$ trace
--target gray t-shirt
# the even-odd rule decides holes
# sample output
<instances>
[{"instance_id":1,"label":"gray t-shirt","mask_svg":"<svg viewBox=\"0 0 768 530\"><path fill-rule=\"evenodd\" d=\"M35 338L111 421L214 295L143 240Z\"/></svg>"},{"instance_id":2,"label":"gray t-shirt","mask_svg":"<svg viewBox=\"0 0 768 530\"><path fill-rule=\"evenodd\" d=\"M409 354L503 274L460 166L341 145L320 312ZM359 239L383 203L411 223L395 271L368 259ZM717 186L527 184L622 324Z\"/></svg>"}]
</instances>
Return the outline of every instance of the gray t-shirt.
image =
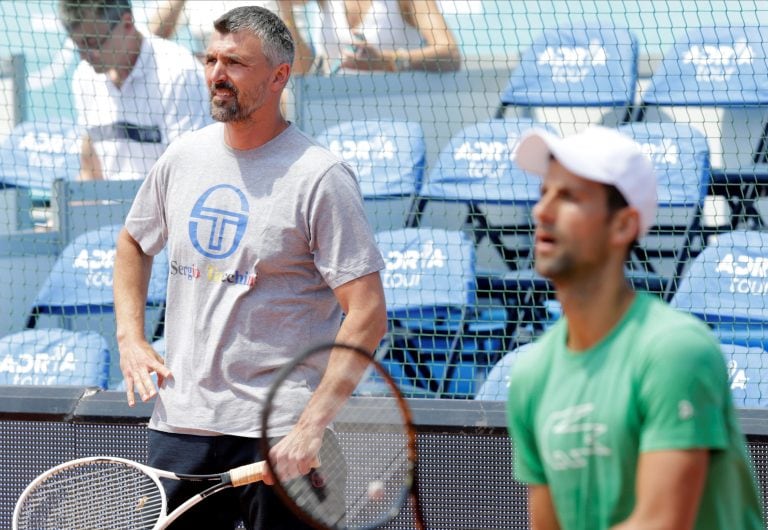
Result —
<instances>
[{"instance_id":1,"label":"gray t-shirt","mask_svg":"<svg viewBox=\"0 0 768 530\"><path fill-rule=\"evenodd\" d=\"M359 186L351 169L293 125L264 146L244 152L227 147L223 139L224 126L218 123L189 134L173 143L158 161L140 189L126 221L126 227L147 254L154 255L167 245L170 265L166 319L166 364L175 376L160 391L149 426L162 431L195 434L223 434L260 437L260 410L276 370L309 346L333 340L339 328L342 314L332 289L354 279L380 270L385 266L364 214ZM308 366L304 377L295 382L295 402L282 402L286 431L322 375L324 366Z\"/></svg>"}]
</instances>

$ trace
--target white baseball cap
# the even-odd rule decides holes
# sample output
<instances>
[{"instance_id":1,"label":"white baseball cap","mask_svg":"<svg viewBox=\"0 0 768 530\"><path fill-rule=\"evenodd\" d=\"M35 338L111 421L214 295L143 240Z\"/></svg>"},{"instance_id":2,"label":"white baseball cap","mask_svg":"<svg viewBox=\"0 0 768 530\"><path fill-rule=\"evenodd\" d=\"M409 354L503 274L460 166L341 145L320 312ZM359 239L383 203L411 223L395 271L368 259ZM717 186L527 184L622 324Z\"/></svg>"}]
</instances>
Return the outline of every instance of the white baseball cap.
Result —
<instances>
[{"instance_id":1,"label":"white baseball cap","mask_svg":"<svg viewBox=\"0 0 768 530\"><path fill-rule=\"evenodd\" d=\"M639 212L640 222L640 236L645 235L655 220L657 202L656 179L652 162L633 139L613 129L600 126L591 126L576 134L563 138L557 136L543 129L533 128L522 136L516 151L516 163L523 170L542 176L547 173L552 156L568 170L581 177L592 181L615 186L621 193L629 204Z\"/></svg>"}]
</instances>

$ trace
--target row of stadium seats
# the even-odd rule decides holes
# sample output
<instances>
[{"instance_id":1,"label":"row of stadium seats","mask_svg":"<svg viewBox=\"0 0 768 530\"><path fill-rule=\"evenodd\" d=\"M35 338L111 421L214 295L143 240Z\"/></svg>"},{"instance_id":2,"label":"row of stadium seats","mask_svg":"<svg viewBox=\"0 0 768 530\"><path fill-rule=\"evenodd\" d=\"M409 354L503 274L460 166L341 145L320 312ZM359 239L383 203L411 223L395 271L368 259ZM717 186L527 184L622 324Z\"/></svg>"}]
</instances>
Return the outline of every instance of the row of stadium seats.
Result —
<instances>
[{"instance_id":1,"label":"row of stadium seats","mask_svg":"<svg viewBox=\"0 0 768 530\"><path fill-rule=\"evenodd\" d=\"M553 29L544 33L521 58L503 94L496 118L473 124L456 133L427 171L420 171L422 141L417 124L345 123L321 133L320 139L358 167L367 201L373 206L372 224L380 229L396 228L404 216L406 226L464 232L473 241L476 256L475 299L463 298L464 290L454 287L453 319L441 314L437 324L429 324L430 314L417 325L394 318L412 347L405 353L395 348L391 360L402 382L439 395L470 394L496 355L476 354L478 341L463 326L465 314L474 315L477 295L501 294L501 306L517 314L503 329L501 345L510 345L510 328L525 325L542 328L551 317L552 288L530 269L530 209L538 194L538 181L515 169L514 151L518 136L533 125L567 133L591 123L612 124L638 141L653 159L659 178L659 215L652 232L634 251L627 271L637 286L673 298L690 259L703 249L709 237L725 229L764 226L756 205L766 181L764 129L768 115L766 44L759 27L691 28L677 41L643 89L638 81L637 41L630 31L596 25ZM718 219L704 218L708 193L725 194L734 215ZM464 334L440 337L442 352L435 352L436 332L448 320L450 330L464 329ZM371 147L387 145L387 127L401 127L388 152ZM375 171L387 172L386 153L397 171L373 179ZM461 339L471 342L468 357L456 343ZM575 118L573 112L578 107L585 109L584 118ZM364 187L366 170L371 177L370 188ZM386 199L399 204L389 209L383 206ZM551 110L567 110L564 118ZM492 317L485 329L498 324Z\"/></svg>"},{"instance_id":2,"label":"row of stadium seats","mask_svg":"<svg viewBox=\"0 0 768 530\"><path fill-rule=\"evenodd\" d=\"M465 128L447 144L425 180L423 138L419 124L403 122L347 122L320 134L319 139L355 167L369 216L388 266L384 274L392 329L379 356L391 363L393 372L403 374L401 380L431 395L470 396L501 353L511 346L518 326L541 326L547 319L546 302L552 298L553 290L530 270L531 209L539 194L539 179L523 172L514 164L514 152L519 136L536 123L528 119L501 119L493 119ZM702 206L709 180L708 146L702 134L689 126L666 123L630 123L618 129L636 139L653 157L658 175L659 219L650 237L644 240L630 263L631 273L639 287L671 295L689 258L701 250L706 232L701 227ZM87 287L90 280L74 281L57 269L55 279L69 288ZM109 255L107 250L82 249L84 242L77 240L81 250L68 250L62 255ZM664 276L648 257L671 258ZM77 295L63 298L70 302L80 299ZM36 305L47 304L45 297ZM80 267L92 274L91 267ZM100 304L89 304L87 311Z\"/></svg>"},{"instance_id":3,"label":"row of stadium seats","mask_svg":"<svg viewBox=\"0 0 768 530\"><path fill-rule=\"evenodd\" d=\"M466 127L452 138L428 171L424 171L423 137L418 123L358 121L346 122L321 133L317 138L353 166L359 176L365 205L388 265L384 275L391 324L386 349L380 352L403 384L426 394L471 396L501 352L513 345L520 326L542 327L549 317L547 309L554 293L550 285L531 270L532 207L539 197L540 179L521 171L515 163L515 150L520 136L533 126L546 127L523 117L492 119ZM643 122L620 125L619 130L636 140L653 159L658 177L658 217L650 235L643 239L628 263L628 273L639 288L671 297L690 258L700 252L710 232L702 227L702 211L710 179L709 149L702 133L688 125Z\"/></svg>"},{"instance_id":4,"label":"row of stadium seats","mask_svg":"<svg viewBox=\"0 0 768 530\"><path fill-rule=\"evenodd\" d=\"M579 106L600 111L598 122L606 123L604 108L621 114L615 125L641 143L657 164L660 214L652 235L641 243L627 267L636 285L672 298L689 259L698 253L711 233L702 227L704 200L715 178L731 178L730 170L712 170L711 145L728 139L705 134L699 127L668 121L651 121L650 106L758 106L768 101L760 74L765 66L765 44L756 28L691 29L675 48L677 59L665 57L641 97L638 93L636 40L630 31L595 26L561 28L544 33L522 57L503 95L497 117L470 125L455 134L427 170L423 131L418 123L388 120L350 121L326 130L317 138L356 167L370 219L388 263L385 276L392 328L379 353L414 391L434 395L471 396L501 353L519 343L522 328L542 328L550 317L552 288L530 268L530 209L538 197L539 180L518 170L513 159L518 136L532 126L563 130L562 123L552 123L541 109ZM62 130L57 137L46 138L23 127L11 148L0 151L15 157L2 163L17 179L8 186L29 186L35 199L44 201L55 168L70 170L74 150L70 133ZM753 212L759 179L746 188L740 179L738 194L746 211ZM753 177L759 176L759 146L753 143L749 126L746 135ZM35 175L17 158L28 146L42 169ZM53 146L66 156L63 163L42 155L45 146ZM583 126L588 122L571 119L571 125ZM752 224L763 225L758 215ZM722 70L715 72L716 57ZM504 115L515 106L515 115ZM673 102L672 94L684 98Z\"/></svg>"},{"instance_id":5,"label":"row of stadium seats","mask_svg":"<svg viewBox=\"0 0 768 530\"><path fill-rule=\"evenodd\" d=\"M74 239L60 254L40 288L29 313L25 329L0 338L0 384L13 385L60 385L91 386L105 389L116 384L117 356L103 330L113 329L114 299L112 285L117 236L123 225L115 224L87 232ZM168 270L168 257L164 252L155 257L148 291L147 306L154 317L147 321L156 325L149 333L158 337L162 336L162 313L165 305Z\"/></svg>"},{"instance_id":6,"label":"row of stadium seats","mask_svg":"<svg viewBox=\"0 0 768 530\"><path fill-rule=\"evenodd\" d=\"M694 259L684 275L677 291L671 301L672 306L695 315L709 325L720 343L728 371L733 399L738 407L757 408L768 407L768 307L763 300L768 286L768 251L768 233L753 231L734 231L720 234L712 238L704 250ZM509 352L493 368L476 394L475 399L495 401L506 401L509 383L509 372L518 356L531 347L530 342Z\"/></svg>"}]
</instances>

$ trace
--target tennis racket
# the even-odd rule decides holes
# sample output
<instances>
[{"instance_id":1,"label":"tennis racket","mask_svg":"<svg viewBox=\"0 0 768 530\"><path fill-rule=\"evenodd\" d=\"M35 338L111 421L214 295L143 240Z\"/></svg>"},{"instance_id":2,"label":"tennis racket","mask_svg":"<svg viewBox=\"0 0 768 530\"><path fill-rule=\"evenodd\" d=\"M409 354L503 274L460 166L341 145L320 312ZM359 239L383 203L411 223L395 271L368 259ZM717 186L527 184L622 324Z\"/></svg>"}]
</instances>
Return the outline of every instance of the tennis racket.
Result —
<instances>
[{"instance_id":1,"label":"tennis racket","mask_svg":"<svg viewBox=\"0 0 768 530\"><path fill-rule=\"evenodd\" d=\"M412 520L409 525L421 530L425 528L418 498L416 436L408 405L387 371L366 351L360 348L336 343L312 347L280 370L268 393L262 415L262 449L277 492L294 512L308 523L321 530L352 529L358 530L379 528L399 517ZM313 395L312 374L321 373L332 353L345 359L349 369L335 387L326 403L335 403L333 419L325 433L319 452L319 466L301 477L295 470L283 470L272 449L290 430ZM284 407L291 403L291 409L300 411L292 414Z\"/></svg>"},{"instance_id":2,"label":"tennis racket","mask_svg":"<svg viewBox=\"0 0 768 530\"><path fill-rule=\"evenodd\" d=\"M66 462L48 470L39 476L24 490L15 507L12 523L12 530L63 530L86 529L113 530L163 530L186 511L210 495L225 489L244 485L262 480L263 462L248 464L220 474L204 475L178 474L153 468L127 459L108 457L89 457ZM189 499L167 515L166 493L159 478L210 482L214 484Z\"/></svg>"}]
</instances>

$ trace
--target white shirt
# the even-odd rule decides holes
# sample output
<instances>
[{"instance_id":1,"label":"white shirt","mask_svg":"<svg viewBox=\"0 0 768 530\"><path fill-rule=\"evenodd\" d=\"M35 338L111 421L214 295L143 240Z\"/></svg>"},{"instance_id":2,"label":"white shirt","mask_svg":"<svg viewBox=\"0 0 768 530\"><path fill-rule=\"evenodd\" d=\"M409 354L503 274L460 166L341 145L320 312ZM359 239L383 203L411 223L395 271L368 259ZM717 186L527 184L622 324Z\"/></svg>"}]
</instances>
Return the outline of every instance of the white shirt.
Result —
<instances>
[{"instance_id":1,"label":"white shirt","mask_svg":"<svg viewBox=\"0 0 768 530\"><path fill-rule=\"evenodd\" d=\"M105 74L97 74L87 62L81 61L73 77L73 92L79 125L90 138L101 163L104 178L109 180L142 179L169 143L182 134L211 123L209 97L202 66L187 49L167 40L145 36L138 59L133 69L119 89Z\"/></svg>"},{"instance_id":2,"label":"white shirt","mask_svg":"<svg viewBox=\"0 0 768 530\"><path fill-rule=\"evenodd\" d=\"M423 39L418 29L408 24L404 19L397 0L374 0L358 27L350 28L346 16L345 2L341 0L328 0L319 13L320 22L313 35L313 40L319 53L332 62L341 61L343 50L353 42L355 34L364 37L366 42L380 49L419 48L423 47Z\"/></svg>"}]
</instances>

